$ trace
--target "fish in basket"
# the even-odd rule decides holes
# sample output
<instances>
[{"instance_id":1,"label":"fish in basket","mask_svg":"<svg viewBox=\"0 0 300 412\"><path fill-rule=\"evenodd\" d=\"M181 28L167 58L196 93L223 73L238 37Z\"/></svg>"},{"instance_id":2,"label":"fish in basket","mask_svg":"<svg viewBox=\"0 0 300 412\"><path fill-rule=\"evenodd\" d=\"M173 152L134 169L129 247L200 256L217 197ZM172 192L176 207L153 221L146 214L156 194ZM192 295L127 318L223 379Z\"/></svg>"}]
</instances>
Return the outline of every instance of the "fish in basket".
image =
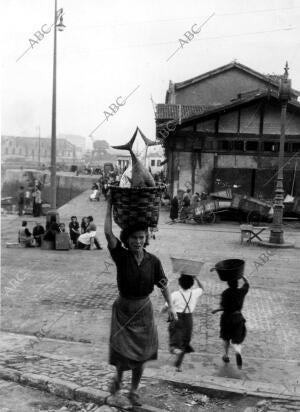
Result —
<instances>
[{"instance_id":1,"label":"fish in basket","mask_svg":"<svg viewBox=\"0 0 300 412\"><path fill-rule=\"evenodd\" d=\"M113 146L113 148L121 150L127 150L130 152L132 161L131 172L131 177L128 173L126 178L130 183L130 187L110 186L113 208L113 217L115 222L121 229L138 224L143 224L149 227L156 227L158 223L160 206L163 187L157 186L151 174L143 164L132 151L133 144L139 129L137 128L133 136L127 144L119 146Z\"/></svg>"},{"instance_id":2,"label":"fish in basket","mask_svg":"<svg viewBox=\"0 0 300 412\"><path fill-rule=\"evenodd\" d=\"M170 256L174 273L182 274L195 275L195 276L199 274L204 263L203 261L199 261L195 260L186 259Z\"/></svg>"}]
</instances>

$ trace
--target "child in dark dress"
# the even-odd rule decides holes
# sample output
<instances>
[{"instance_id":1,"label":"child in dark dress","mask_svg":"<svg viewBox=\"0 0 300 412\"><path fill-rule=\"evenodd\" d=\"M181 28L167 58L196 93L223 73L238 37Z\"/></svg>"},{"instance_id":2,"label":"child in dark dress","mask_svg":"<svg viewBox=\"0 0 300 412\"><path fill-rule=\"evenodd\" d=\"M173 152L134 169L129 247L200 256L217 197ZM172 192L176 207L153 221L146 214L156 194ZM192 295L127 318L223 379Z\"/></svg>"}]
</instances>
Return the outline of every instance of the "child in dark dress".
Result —
<instances>
[{"instance_id":1,"label":"child in dark dress","mask_svg":"<svg viewBox=\"0 0 300 412\"><path fill-rule=\"evenodd\" d=\"M230 344L230 342L235 351L237 365L240 370L242 366L241 345L246 336L246 328L245 324L246 320L241 313L245 297L249 289L249 284L246 278L242 277L244 284L240 289L238 286L238 279L228 281L229 288L222 292L220 306L220 308L211 312L216 313L219 311L223 311L220 321L220 337L224 343L224 348L225 352L222 358L226 364L230 361L228 356Z\"/></svg>"}]
</instances>

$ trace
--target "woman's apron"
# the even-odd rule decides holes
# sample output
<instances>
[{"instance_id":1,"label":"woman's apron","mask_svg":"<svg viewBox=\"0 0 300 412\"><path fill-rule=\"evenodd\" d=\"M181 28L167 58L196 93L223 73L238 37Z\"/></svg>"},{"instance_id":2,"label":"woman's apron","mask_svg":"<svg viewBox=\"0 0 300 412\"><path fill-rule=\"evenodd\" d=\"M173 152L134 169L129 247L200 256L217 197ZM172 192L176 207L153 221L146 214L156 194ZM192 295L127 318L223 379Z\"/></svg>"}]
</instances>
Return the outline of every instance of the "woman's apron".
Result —
<instances>
[{"instance_id":1,"label":"woman's apron","mask_svg":"<svg viewBox=\"0 0 300 412\"><path fill-rule=\"evenodd\" d=\"M158 338L157 329L154 321L153 308L149 297L130 299L119 296L113 304L111 324L110 343L110 363L125 370L134 368L149 360L157 359L158 345Z\"/></svg>"}]
</instances>

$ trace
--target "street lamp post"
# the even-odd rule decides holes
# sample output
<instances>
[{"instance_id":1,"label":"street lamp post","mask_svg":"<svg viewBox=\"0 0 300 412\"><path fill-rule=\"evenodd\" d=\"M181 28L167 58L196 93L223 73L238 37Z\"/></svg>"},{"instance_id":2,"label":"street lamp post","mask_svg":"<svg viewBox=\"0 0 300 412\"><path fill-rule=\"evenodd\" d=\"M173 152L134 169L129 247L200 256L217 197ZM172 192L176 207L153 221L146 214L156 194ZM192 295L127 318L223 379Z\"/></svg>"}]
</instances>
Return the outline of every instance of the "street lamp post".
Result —
<instances>
[{"instance_id":1,"label":"street lamp post","mask_svg":"<svg viewBox=\"0 0 300 412\"><path fill-rule=\"evenodd\" d=\"M54 27L54 40L53 63L53 77L52 100L52 120L51 143L51 175L50 179L51 185L50 199L51 205L51 211L49 211L49 216L58 216L56 209L56 79L57 57L57 29L62 32L64 28L63 19L63 12L60 8L60 21L58 25L57 22L58 17L57 10L57 0L55 0L54 26ZM51 219L56 221L56 219Z\"/></svg>"},{"instance_id":2,"label":"street lamp post","mask_svg":"<svg viewBox=\"0 0 300 412\"><path fill-rule=\"evenodd\" d=\"M284 244L284 233L282 224L283 216L283 210L284 206L283 202L284 198L283 181L284 156L285 140L285 131L286 117L287 105L290 98L291 90L291 81L288 77L288 71L289 69L288 64L286 61L285 72L283 77L280 81L279 94L279 98L281 102L281 132L280 137L279 160L277 179L274 202L274 209L273 222L270 233L269 243L274 244Z\"/></svg>"},{"instance_id":3,"label":"street lamp post","mask_svg":"<svg viewBox=\"0 0 300 412\"><path fill-rule=\"evenodd\" d=\"M40 132L40 126L37 127L38 131L38 168L39 170L41 166L40 157L40 137L41 139Z\"/></svg>"}]
</instances>

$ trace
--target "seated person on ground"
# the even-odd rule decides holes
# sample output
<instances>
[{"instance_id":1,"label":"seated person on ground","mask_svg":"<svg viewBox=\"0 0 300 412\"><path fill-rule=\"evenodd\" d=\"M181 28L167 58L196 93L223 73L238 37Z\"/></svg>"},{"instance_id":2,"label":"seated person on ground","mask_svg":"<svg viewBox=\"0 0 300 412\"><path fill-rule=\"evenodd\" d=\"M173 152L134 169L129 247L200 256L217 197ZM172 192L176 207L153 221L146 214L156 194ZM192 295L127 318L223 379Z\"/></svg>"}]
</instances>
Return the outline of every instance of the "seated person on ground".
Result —
<instances>
[{"instance_id":1,"label":"seated person on ground","mask_svg":"<svg viewBox=\"0 0 300 412\"><path fill-rule=\"evenodd\" d=\"M18 241L21 247L32 247L33 245L33 239L32 235L28 229L27 226L27 221L24 221L23 220L21 229L19 229L18 234Z\"/></svg>"},{"instance_id":2,"label":"seated person on ground","mask_svg":"<svg viewBox=\"0 0 300 412\"><path fill-rule=\"evenodd\" d=\"M36 222L36 224L33 229L33 233L32 233L37 245L37 246L41 246L42 238L45 232L44 227L38 222Z\"/></svg>"},{"instance_id":3,"label":"seated person on ground","mask_svg":"<svg viewBox=\"0 0 300 412\"><path fill-rule=\"evenodd\" d=\"M53 222L49 227L46 232L43 239L47 241L54 242L55 240L56 233L60 233L60 229L58 224L55 222Z\"/></svg>"},{"instance_id":4,"label":"seated person on ground","mask_svg":"<svg viewBox=\"0 0 300 412\"><path fill-rule=\"evenodd\" d=\"M59 232L64 233L65 233L65 224L64 223L60 223L59 226Z\"/></svg>"},{"instance_id":5,"label":"seated person on ground","mask_svg":"<svg viewBox=\"0 0 300 412\"><path fill-rule=\"evenodd\" d=\"M72 241L74 245L76 245L78 237L80 236L79 225L78 221L76 216L72 216L71 218L71 222L69 224L69 230L71 241Z\"/></svg>"},{"instance_id":6,"label":"seated person on ground","mask_svg":"<svg viewBox=\"0 0 300 412\"><path fill-rule=\"evenodd\" d=\"M80 249L84 249L89 250L92 248L90 247L94 245L94 239L96 235L96 230L91 230L96 228L93 226L89 228L87 228L87 231L79 236L77 242L77 248Z\"/></svg>"},{"instance_id":7,"label":"seated person on ground","mask_svg":"<svg viewBox=\"0 0 300 412\"><path fill-rule=\"evenodd\" d=\"M93 221L93 217L92 216L88 216L87 218L89 222L89 224L87 228L87 231L97 231L97 227ZM94 239L94 243L97 249L101 250L102 249L103 249L100 244L100 242L98 238L95 233Z\"/></svg>"}]
</instances>

